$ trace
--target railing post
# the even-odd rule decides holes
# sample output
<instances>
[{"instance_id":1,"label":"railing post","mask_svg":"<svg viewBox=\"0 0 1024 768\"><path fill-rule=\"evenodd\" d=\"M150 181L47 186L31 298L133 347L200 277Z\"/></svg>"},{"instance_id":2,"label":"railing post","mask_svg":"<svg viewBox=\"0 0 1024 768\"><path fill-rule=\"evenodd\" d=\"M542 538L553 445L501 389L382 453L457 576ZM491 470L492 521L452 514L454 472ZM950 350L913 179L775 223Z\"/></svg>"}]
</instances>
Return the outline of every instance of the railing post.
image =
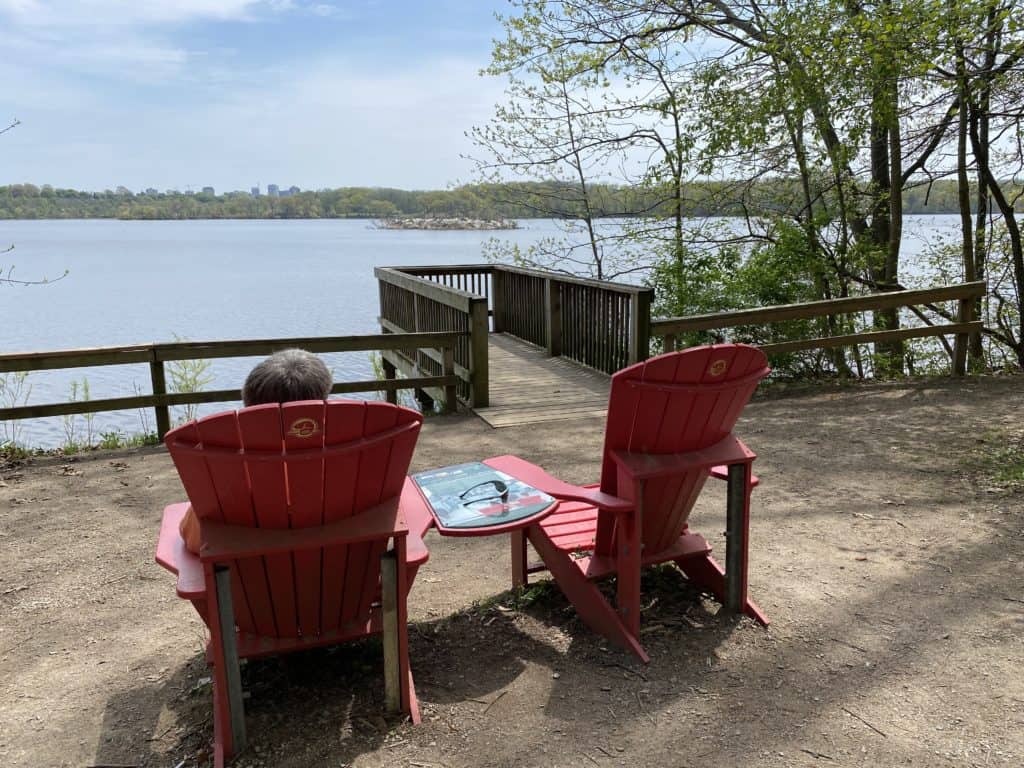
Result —
<instances>
[{"instance_id":1,"label":"railing post","mask_svg":"<svg viewBox=\"0 0 1024 768\"><path fill-rule=\"evenodd\" d=\"M152 389L153 395L167 395L165 373L163 361L157 359L156 349L152 348L150 366ZM169 407L165 405L153 405L155 415L158 439L162 441L170 428L170 422Z\"/></svg>"},{"instance_id":2,"label":"railing post","mask_svg":"<svg viewBox=\"0 0 1024 768\"><path fill-rule=\"evenodd\" d=\"M676 351L676 344L677 342L675 334L666 334L663 338L663 352L668 353Z\"/></svg>"},{"instance_id":3,"label":"railing post","mask_svg":"<svg viewBox=\"0 0 1024 768\"><path fill-rule=\"evenodd\" d=\"M631 306L629 346L629 364L633 364L647 359L650 354L650 310L653 293L652 289L637 290L632 297Z\"/></svg>"},{"instance_id":4,"label":"railing post","mask_svg":"<svg viewBox=\"0 0 1024 768\"><path fill-rule=\"evenodd\" d=\"M495 265L491 272L491 293L493 333L504 333L507 325L505 298L506 282L506 274L499 265Z\"/></svg>"},{"instance_id":5,"label":"railing post","mask_svg":"<svg viewBox=\"0 0 1024 768\"><path fill-rule=\"evenodd\" d=\"M472 408L485 407L489 405L489 372L488 349L488 308L486 298L475 298L470 300L469 325L470 367L470 401Z\"/></svg>"},{"instance_id":6,"label":"railing post","mask_svg":"<svg viewBox=\"0 0 1024 768\"><path fill-rule=\"evenodd\" d=\"M545 299L545 332L546 348L548 356L560 356L562 352L562 314L560 284L557 280L549 277L544 279Z\"/></svg>"},{"instance_id":7,"label":"railing post","mask_svg":"<svg viewBox=\"0 0 1024 768\"><path fill-rule=\"evenodd\" d=\"M447 384L444 389L445 395L444 412L449 414L457 411L457 386L454 384ZM442 349L442 372L444 376L453 376L455 373L454 360L454 348L449 346Z\"/></svg>"}]
</instances>

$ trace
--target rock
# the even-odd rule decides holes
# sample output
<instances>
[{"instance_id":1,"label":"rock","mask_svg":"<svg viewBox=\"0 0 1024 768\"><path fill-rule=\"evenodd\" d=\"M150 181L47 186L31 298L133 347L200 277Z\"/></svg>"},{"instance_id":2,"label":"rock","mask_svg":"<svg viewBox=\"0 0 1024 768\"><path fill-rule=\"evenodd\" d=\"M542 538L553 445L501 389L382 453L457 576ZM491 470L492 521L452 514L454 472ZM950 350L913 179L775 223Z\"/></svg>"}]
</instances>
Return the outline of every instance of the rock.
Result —
<instances>
[{"instance_id":1,"label":"rock","mask_svg":"<svg viewBox=\"0 0 1024 768\"><path fill-rule=\"evenodd\" d=\"M457 230L495 230L518 229L517 221L502 219L475 219L459 217L399 217L381 220L377 222L377 227L383 229Z\"/></svg>"}]
</instances>

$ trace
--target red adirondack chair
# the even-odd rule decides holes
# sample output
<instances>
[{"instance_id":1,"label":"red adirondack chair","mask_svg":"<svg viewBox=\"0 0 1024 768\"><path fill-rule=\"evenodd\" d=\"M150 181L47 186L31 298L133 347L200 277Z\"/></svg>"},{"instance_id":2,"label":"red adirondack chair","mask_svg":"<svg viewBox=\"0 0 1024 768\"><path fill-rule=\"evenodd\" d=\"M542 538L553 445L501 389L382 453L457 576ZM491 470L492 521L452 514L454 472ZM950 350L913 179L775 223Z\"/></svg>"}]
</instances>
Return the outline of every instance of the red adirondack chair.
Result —
<instances>
[{"instance_id":1,"label":"red adirondack chair","mask_svg":"<svg viewBox=\"0 0 1024 768\"><path fill-rule=\"evenodd\" d=\"M238 660L333 644L382 632L384 636L385 684L389 708L402 710L419 723L419 714L408 657L406 597L418 566L429 557L421 537L431 522L406 475L423 417L414 411L385 403L332 400L262 405L214 415L170 431L164 438L201 527L201 549L198 558L187 551L177 528L190 503L175 504L165 508L156 561L178 575L177 594L191 601L210 629L207 659L213 668L215 762L219 768L228 757L244 748L245 734Z\"/></svg>"},{"instance_id":2,"label":"red adirondack chair","mask_svg":"<svg viewBox=\"0 0 1024 768\"><path fill-rule=\"evenodd\" d=\"M620 371L612 377L600 485L581 487L559 481L537 466L511 455L489 459L486 463L562 500L558 511L513 538L513 582L525 585L528 572L548 569L583 621L593 630L636 654L644 663L650 659L639 642L641 567L674 561L690 579L711 592L731 610L744 612L767 625L767 618L747 596L747 539L750 491L758 480L750 473L755 454L730 432L760 380L770 372L764 353L747 345L716 345L662 355ZM708 476L729 480L726 571L711 556L711 548L703 536L688 530L688 516ZM613 574L617 576L617 606L609 604L593 581ZM526 566L526 538L543 559L543 566Z\"/></svg>"}]
</instances>

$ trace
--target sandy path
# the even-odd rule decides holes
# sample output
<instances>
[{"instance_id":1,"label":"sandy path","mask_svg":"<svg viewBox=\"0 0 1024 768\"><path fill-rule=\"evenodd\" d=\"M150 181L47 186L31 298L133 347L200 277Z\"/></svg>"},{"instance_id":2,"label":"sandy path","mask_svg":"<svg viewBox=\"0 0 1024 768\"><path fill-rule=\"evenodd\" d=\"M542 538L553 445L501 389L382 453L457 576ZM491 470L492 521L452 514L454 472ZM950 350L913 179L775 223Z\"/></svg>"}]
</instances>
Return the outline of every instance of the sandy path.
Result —
<instances>
[{"instance_id":1,"label":"sandy path","mask_svg":"<svg viewBox=\"0 0 1024 768\"><path fill-rule=\"evenodd\" d=\"M382 719L380 657L374 643L247 665L249 749L237 766L772 766L1021 765L1024 761L1024 497L979 479L969 466L986 433L1020 429L1024 390L1020 377L804 391L755 401L736 430L758 453L751 570L751 592L774 621L769 630L715 616L716 606L691 593L671 571L645 583L644 641L653 661L646 669L584 630L557 591L541 590L531 604L512 610L488 600L508 589L506 541L428 539L432 554L413 591L412 659L425 722L418 728ZM151 561L161 506L183 497L177 475L161 449L37 461L0 470L0 762L5 766L194 766L202 763L210 734L210 697L201 656L202 626L173 592L173 579ZM472 415L429 420L417 448L414 470L507 452L521 454L574 482L596 477L603 424L593 419L493 431ZM701 499L691 525L719 544L724 521L722 488L715 488Z\"/></svg>"}]
</instances>

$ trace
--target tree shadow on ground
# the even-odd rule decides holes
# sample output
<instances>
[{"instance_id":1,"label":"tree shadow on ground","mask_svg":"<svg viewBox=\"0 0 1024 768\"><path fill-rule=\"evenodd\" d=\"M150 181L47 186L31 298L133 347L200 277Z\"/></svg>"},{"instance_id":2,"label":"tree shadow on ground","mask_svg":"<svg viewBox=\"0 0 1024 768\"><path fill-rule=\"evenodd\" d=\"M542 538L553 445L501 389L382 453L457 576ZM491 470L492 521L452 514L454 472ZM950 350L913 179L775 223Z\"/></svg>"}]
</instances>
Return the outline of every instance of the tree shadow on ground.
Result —
<instances>
[{"instance_id":1,"label":"tree shadow on ground","mask_svg":"<svg viewBox=\"0 0 1024 768\"><path fill-rule=\"evenodd\" d=\"M941 746L944 756L984 758L986 749L1007 748L1005 733L987 712L972 709L985 697L966 691L957 727L939 719L939 732L923 742L900 723L903 717L929 718L928 704L942 702L941 688L960 687L978 672L964 668L962 679L948 673L940 662L967 655L980 670L996 662L1007 672L1016 653L1003 638L1006 651L1001 661L971 658L982 616L992 630L993 616L1002 615L1003 633L1024 620L1008 617L1005 602L1006 569L1020 554L1020 544L995 539L958 551L954 569L937 576L934 568L908 567L899 584L881 580L859 598L826 606L814 624L790 625L781 632L766 631L750 621L719 616L705 598L689 602L672 583L683 578L664 568L657 584L645 583L642 640L653 661L646 667L632 664L621 651L601 665L604 650L599 639L576 633L562 667L565 692L553 689L545 709L562 722L558 734L592 764L625 744L632 760L651 765L677 765L681 754L700 752L703 764L755 765L765 754L787 756L780 764L791 765L868 755L886 765L933 758ZM481 765L535 764L539 739L511 745L500 761ZM841 717L851 738L846 744L819 738L814 723ZM893 588L916 597L895 604ZM804 743L804 759L791 757L794 744ZM895 679L909 694L891 690ZM675 738L664 738L676 728Z\"/></svg>"},{"instance_id":2,"label":"tree shadow on ground","mask_svg":"<svg viewBox=\"0 0 1024 768\"><path fill-rule=\"evenodd\" d=\"M672 713L686 712L688 738L703 752L743 766L760 750L792 747L794 739L807 739L810 750L843 755L844 745L822 744L807 736L807 724L851 711L885 734L867 743L877 757L900 761L925 747L900 742L897 723L869 713L872 691L900 678L912 681L934 669L935 654L950 654L949 636L968 633L974 621L1000 606L994 587L1005 584L1008 542L1001 538L960 550L955 574L908 567L899 589L919 596L909 604L889 605L894 583L881 580L860 596L823 608L817 619L774 632L719 613L717 604L693 588L673 566L648 570L644 578L642 640L653 661L646 667L581 624L555 585L543 580L523 592L505 592L444 619L410 625L411 657L426 727L411 729L384 715L380 642L371 640L246 664L243 673L250 747L236 765L340 765L373 752L395 757L429 751L438 742L499 744L462 765L539 765L554 736L592 761L624 744L647 764L670 764L679 722ZM108 699L96 764L199 766L212 736L210 687L196 684L208 673L199 654L164 680L140 685ZM529 705L540 718L530 727L514 717L501 717L500 708L528 687L517 681L531 674L549 683ZM644 748L642 738L657 731L661 737Z\"/></svg>"}]
</instances>

